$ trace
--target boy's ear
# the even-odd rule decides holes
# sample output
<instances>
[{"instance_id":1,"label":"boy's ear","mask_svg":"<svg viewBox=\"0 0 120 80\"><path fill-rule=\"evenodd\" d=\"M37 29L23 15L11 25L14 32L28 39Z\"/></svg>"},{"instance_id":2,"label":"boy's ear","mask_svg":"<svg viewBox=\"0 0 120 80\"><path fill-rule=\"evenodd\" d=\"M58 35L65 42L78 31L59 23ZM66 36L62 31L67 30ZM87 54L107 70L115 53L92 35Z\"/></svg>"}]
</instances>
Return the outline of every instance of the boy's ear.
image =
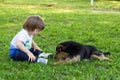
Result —
<instances>
[{"instance_id":1,"label":"boy's ear","mask_svg":"<svg viewBox=\"0 0 120 80\"><path fill-rule=\"evenodd\" d=\"M64 46L62 45L58 45L57 48L58 51L60 52L64 50Z\"/></svg>"}]
</instances>

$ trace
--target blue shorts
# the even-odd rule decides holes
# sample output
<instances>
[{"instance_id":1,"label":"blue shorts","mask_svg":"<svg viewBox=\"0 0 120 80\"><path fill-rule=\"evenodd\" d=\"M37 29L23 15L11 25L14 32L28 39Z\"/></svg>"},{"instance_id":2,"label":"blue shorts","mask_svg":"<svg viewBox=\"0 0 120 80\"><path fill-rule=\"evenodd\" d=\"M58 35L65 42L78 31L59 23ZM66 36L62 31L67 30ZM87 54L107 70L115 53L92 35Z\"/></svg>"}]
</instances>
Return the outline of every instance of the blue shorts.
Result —
<instances>
[{"instance_id":1,"label":"blue shorts","mask_svg":"<svg viewBox=\"0 0 120 80\"><path fill-rule=\"evenodd\" d=\"M27 54L22 51L18 49L10 49L10 58L16 61L28 61L29 58ZM40 50L35 50L34 52L34 48L31 48L30 50L31 54L32 52L35 57L36 55L36 61L38 56L41 52Z\"/></svg>"}]
</instances>

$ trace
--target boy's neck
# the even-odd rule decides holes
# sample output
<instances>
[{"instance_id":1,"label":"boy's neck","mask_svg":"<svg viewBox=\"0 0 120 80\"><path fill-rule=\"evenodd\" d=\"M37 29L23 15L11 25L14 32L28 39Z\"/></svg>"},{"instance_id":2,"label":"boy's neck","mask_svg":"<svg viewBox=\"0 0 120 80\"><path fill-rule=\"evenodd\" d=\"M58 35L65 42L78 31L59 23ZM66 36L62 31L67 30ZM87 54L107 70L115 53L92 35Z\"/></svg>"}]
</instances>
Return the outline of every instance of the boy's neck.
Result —
<instances>
[{"instance_id":1,"label":"boy's neck","mask_svg":"<svg viewBox=\"0 0 120 80\"><path fill-rule=\"evenodd\" d=\"M29 30L23 29L25 30L26 30L26 31L30 37L32 35L32 31L27 31Z\"/></svg>"}]
</instances>

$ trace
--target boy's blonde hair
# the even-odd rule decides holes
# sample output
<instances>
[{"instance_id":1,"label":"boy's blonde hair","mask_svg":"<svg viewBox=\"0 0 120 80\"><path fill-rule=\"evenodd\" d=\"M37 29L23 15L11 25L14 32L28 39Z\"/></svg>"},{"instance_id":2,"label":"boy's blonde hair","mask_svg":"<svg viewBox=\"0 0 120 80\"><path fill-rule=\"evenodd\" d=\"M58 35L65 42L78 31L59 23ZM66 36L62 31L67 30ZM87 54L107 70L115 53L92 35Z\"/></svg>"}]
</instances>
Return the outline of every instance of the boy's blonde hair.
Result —
<instances>
[{"instance_id":1,"label":"boy's blonde hair","mask_svg":"<svg viewBox=\"0 0 120 80\"><path fill-rule=\"evenodd\" d=\"M43 30L45 27L44 21L42 20L40 16L29 16L26 20L23 25L23 28L29 31L34 31L36 29Z\"/></svg>"}]
</instances>

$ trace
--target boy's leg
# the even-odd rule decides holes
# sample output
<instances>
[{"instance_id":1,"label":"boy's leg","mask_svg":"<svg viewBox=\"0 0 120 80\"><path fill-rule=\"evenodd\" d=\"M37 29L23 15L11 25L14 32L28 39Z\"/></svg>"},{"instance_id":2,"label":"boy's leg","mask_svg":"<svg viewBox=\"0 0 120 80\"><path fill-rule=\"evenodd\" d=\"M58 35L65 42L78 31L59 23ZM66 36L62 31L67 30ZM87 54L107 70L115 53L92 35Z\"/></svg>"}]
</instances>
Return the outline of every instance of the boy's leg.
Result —
<instances>
[{"instance_id":1,"label":"boy's leg","mask_svg":"<svg viewBox=\"0 0 120 80\"><path fill-rule=\"evenodd\" d=\"M34 48L31 48L30 50L37 58L41 52L42 53L43 52L39 50L35 50L34 52Z\"/></svg>"},{"instance_id":2,"label":"boy's leg","mask_svg":"<svg viewBox=\"0 0 120 80\"><path fill-rule=\"evenodd\" d=\"M12 57L11 57L13 60L18 61L28 61L29 58L27 54L20 50L16 50L18 51L14 51L17 53Z\"/></svg>"},{"instance_id":3,"label":"boy's leg","mask_svg":"<svg viewBox=\"0 0 120 80\"><path fill-rule=\"evenodd\" d=\"M53 58L53 54L51 53L46 53L42 51L38 50L35 50L34 52L34 48L31 48L30 50L36 57L47 58Z\"/></svg>"},{"instance_id":4,"label":"boy's leg","mask_svg":"<svg viewBox=\"0 0 120 80\"><path fill-rule=\"evenodd\" d=\"M16 61L28 61L29 58L27 54L20 50L17 49L13 51L16 53L14 56L11 57L11 58ZM35 62L47 64L48 60L43 58L40 58L36 57L36 60L32 62ZM38 51L37 49L34 53L34 49L32 50L31 48L31 52L35 54L34 55L38 56L40 53L39 49Z\"/></svg>"},{"instance_id":5,"label":"boy's leg","mask_svg":"<svg viewBox=\"0 0 120 80\"><path fill-rule=\"evenodd\" d=\"M53 58L53 54L51 53L47 53L43 52L37 57L46 58Z\"/></svg>"}]
</instances>

